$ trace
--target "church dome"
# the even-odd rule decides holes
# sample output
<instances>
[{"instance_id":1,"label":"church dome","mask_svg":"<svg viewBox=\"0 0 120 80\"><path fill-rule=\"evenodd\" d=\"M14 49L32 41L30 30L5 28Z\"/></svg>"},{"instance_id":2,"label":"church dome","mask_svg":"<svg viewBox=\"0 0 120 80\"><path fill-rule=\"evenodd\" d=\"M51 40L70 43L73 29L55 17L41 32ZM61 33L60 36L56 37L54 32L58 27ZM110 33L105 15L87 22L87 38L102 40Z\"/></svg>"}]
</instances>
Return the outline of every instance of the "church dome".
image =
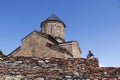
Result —
<instances>
[{"instance_id":1,"label":"church dome","mask_svg":"<svg viewBox=\"0 0 120 80\"><path fill-rule=\"evenodd\" d=\"M56 20L62 22L59 17L58 17L53 13L46 19L49 20Z\"/></svg>"},{"instance_id":2,"label":"church dome","mask_svg":"<svg viewBox=\"0 0 120 80\"><path fill-rule=\"evenodd\" d=\"M52 13L48 18L41 23L41 25L44 23L48 21L57 21L63 23L64 27L66 27L66 26L62 20L58 17L54 14L56 13Z\"/></svg>"}]
</instances>

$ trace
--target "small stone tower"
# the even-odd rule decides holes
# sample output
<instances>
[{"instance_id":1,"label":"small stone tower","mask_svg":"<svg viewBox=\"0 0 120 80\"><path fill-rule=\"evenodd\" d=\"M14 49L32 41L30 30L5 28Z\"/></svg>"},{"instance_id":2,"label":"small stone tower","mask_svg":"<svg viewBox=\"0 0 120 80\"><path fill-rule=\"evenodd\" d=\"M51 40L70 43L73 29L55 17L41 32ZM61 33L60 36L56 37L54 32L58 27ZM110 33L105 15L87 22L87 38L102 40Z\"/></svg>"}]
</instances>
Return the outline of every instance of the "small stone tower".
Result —
<instances>
[{"instance_id":1,"label":"small stone tower","mask_svg":"<svg viewBox=\"0 0 120 80\"><path fill-rule=\"evenodd\" d=\"M47 18L46 20L41 23L41 29L42 31L40 32L51 35L54 39L55 38L59 43L61 43L65 41L64 37L65 39L65 32L64 34L65 30L66 25L62 22L64 21L61 21L53 12L52 15Z\"/></svg>"}]
</instances>

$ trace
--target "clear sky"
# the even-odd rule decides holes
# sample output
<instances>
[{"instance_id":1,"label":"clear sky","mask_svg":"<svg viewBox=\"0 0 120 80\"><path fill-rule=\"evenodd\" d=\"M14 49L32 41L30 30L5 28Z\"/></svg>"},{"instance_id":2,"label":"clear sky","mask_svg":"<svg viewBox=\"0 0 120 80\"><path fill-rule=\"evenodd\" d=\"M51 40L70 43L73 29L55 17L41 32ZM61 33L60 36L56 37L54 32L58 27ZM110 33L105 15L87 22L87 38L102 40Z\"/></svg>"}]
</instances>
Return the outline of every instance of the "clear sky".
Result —
<instances>
[{"instance_id":1,"label":"clear sky","mask_svg":"<svg viewBox=\"0 0 120 80\"><path fill-rule=\"evenodd\" d=\"M44 20L54 12L66 25L66 41L77 40L82 51L82 57L86 57L88 53L88 50L92 50L94 54L99 60L100 64L107 66L109 66L120 67L120 0L0 0L0 49L4 52L2 53L8 54L21 45L21 39L34 30L40 30L40 23Z\"/></svg>"}]
</instances>

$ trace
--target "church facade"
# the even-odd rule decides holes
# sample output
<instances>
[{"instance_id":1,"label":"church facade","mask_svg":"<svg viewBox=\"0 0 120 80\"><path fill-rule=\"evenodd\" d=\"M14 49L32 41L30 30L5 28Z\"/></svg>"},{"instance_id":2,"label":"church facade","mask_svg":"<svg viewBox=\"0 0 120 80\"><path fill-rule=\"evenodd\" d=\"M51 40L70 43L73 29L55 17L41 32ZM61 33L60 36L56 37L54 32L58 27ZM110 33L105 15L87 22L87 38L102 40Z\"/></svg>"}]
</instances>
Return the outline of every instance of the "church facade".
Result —
<instances>
[{"instance_id":1,"label":"church facade","mask_svg":"<svg viewBox=\"0 0 120 80\"><path fill-rule=\"evenodd\" d=\"M77 41L65 41L65 30L66 26L63 21L60 20L60 18L58 18L54 13L51 15L45 20L41 23L40 28L41 26L41 31L39 31L35 30L26 36L21 40L22 42L21 46L16 49L7 56L10 57L15 57L19 56L30 57L36 57L43 58L48 57L65 58L80 58L81 56L81 51L79 45Z\"/></svg>"}]
</instances>

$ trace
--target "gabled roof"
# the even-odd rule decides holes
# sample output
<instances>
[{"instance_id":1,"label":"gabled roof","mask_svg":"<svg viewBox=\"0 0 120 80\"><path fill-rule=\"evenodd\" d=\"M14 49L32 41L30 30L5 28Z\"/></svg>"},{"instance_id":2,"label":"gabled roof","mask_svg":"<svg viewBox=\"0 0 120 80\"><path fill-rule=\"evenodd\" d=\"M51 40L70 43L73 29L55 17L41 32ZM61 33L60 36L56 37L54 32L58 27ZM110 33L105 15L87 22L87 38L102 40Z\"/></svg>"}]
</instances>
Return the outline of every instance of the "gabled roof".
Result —
<instances>
[{"instance_id":1,"label":"gabled roof","mask_svg":"<svg viewBox=\"0 0 120 80\"><path fill-rule=\"evenodd\" d=\"M53 45L58 45L59 43L54 39L56 38L54 38L50 35L40 32L36 30L33 31L26 36L20 41L22 41L28 37L35 32L37 36L38 35L44 37L42 38L47 38L49 40L55 44ZM17 48L9 54L6 56L11 57L12 56L14 52L20 50L21 46L20 46ZM1 57L1 52L0 55Z\"/></svg>"},{"instance_id":2,"label":"gabled roof","mask_svg":"<svg viewBox=\"0 0 120 80\"><path fill-rule=\"evenodd\" d=\"M22 41L33 33L35 33L33 32L37 33L37 35L41 36L48 39L55 44L59 45L57 44L59 44L56 40L56 39L51 36L51 35L40 32L36 30L33 31L26 36L20 41Z\"/></svg>"}]
</instances>

